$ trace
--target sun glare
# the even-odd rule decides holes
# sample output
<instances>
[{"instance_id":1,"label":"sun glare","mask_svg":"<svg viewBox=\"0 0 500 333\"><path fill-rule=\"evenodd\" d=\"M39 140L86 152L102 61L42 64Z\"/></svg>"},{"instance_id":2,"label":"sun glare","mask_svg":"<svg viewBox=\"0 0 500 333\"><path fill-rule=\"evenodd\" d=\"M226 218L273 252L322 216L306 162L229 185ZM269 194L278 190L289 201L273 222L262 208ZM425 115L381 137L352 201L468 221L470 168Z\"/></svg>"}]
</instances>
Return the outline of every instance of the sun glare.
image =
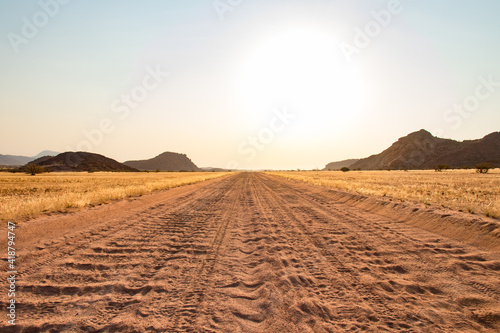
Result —
<instances>
[{"instance_id":1,"label":"sun glare","mask_svg":"<svg viewBox=\"0 0 500 333\"><path fill-rule=\"evenodd\" d=\"M334 39L323 33L314 30L300 29L293 29L272 36L259 45L248 58L245 68L242 83L242 90L245 101L256 111L264 111L269 108L278 105L286 105L302 115L306 115L300 120L305 127L308 121L312 127L319 123L342 126L357 112L363 102L363 89L355 72L339 54Z\"/></svg>"}]
</instances>

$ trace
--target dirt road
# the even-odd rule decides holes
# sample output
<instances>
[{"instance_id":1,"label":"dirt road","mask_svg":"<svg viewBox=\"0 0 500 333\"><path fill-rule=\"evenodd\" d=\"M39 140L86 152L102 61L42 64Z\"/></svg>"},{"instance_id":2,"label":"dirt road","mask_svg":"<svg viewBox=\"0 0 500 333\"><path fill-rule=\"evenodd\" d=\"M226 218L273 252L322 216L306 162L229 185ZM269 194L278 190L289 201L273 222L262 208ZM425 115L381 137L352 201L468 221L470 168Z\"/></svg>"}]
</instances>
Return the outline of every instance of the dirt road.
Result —
<instances>
[{"instance_id":1,"label":"dirt road","mask_svg":"<svg viewBox=\"0 0 500 333\"><path fill-rule=\"evenodd\" d=\"M78 237L64 239L64 243L53 243L20 264L18 284L18 324L14 330L24 332L276 332L497 332L500 328L500 257L498 253L484 250L393 220L337 203L331 199L329 190L288 181L260 173L240 173L215 181L186 188L181 195L169 197L168 190L162 202L124 218L113 219ZM0 330L7 328L6 320L2 320Z\"/></svg>"}]
</instances>

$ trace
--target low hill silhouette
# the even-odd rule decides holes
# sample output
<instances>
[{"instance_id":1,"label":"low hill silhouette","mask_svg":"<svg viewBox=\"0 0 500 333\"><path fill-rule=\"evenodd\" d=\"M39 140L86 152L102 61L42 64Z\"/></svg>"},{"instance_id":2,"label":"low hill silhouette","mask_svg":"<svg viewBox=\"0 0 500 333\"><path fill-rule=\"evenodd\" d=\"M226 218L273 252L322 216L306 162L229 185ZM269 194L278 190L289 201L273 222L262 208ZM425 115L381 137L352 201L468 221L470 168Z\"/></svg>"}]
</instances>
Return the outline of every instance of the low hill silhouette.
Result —
<instances>
[{"instance_id":1,"label":"low hill silhouette","mask_svg":"<svg viewBox=\"0 0 500 333\"><path fill-rule=\"evenodd\" d=\"M13 166L20 166L30 162L44 156L55 156L60 153L54 151L46 150L45 150L32 157L16 155L4 155L0 154L0 165Z\"/></svg>"},{"instance_id":2,"label":"low hill silhouette","mask_svg":"<svg viewBox=\"0 0 500 333\"><path fill-rule=\"evenodd\" d=\"M360 160L358 159L346 159L348 160L343 160L341 161L328 163L323 170L327 171L330 170L339 170L344 167L350 167L350 166Z\"/></svg>"},{"instance_id":3,"label":"low hill silhouette","mask_svg":"<svg viewBox=\"0 0 500 333\"><path fill-rule=\"evenodd\" d=\"M445 164L453 168L472 167L479 163L486 162L498 167L500 166L500 132L494 132L481 139L474 140L458 141L436 137L427 131L422 129L399 139L387 149L380 153L360 160L349 166L352 169L372 170L431 169L440 164Z\"/></svg>"},{"instance_id":4,"label":"low hill silhouette","mask_svg":"<svg viewBox=\"0 0 500 333\"><path fill-rule=\"evenodd\" d=\"M47 171L86 171L90 172L107 171L124 171L129 172L138 171L138 170L120 163L117 161L99 154L84 152L65 152L54 157L46 156L42 157L31 162L29 164L33 163L42 166Z\"/></svg>"},{"instance_id":5,"label":"low hill silhouette","mask_svg":"<svg viewBox=\"0 0 500 333\"><path fill-rule=\"evenodd\" d=\"M184 154L169 152L165 152L151 159L145 160L126 161L124 164L131 167L141 170L154 171L154 170L167 171L202 171Z\"/></svg>"}]
</instances>

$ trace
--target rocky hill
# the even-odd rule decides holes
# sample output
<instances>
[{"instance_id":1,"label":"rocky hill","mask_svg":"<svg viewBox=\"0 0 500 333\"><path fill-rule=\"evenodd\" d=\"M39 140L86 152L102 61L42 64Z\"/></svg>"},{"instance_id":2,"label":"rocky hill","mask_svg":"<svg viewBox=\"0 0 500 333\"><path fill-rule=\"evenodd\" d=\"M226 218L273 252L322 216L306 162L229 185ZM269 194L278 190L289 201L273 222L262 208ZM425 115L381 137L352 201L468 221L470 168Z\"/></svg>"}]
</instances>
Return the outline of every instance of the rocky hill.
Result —
<instances>
[{"instance_id":1,"label":"rocky hill","mask_svg":"<svg viewBox=\"0 0 500 333\"><path fill-rule=\"evenodd\" d=\"M42 157L29 163L35 163L43 167L47 171L88 171L92 172L105 171L125 171L129 172L138 171L138 170L101 155L87 152L65 152L54 157L46 156Z\"/></svg>"},{"instance_id":2,"label":"rocky hill","mask_svg":"<svg viewBox=\"0 0 500 333\"><path fill-rule=\"evenodd\" d=\"M487 162L492 164L497 167L500 166L500 132L494 132L481 139L474 140L460 141L435 137L426 130L420 130L401 138L381 153L359 160L348 167L352 169L372 170L399 169L430 169L439 164L446 164L453 168L472 167L478 163Z\"/></svg>"},{"instance_id":3,"label":"rocky hill","mask_svg":"<svg viewBox=\"0 0 500 333\"><path fill-rule=\"evenodd\" d=\"M128 161L124 162L125 165L141 170L145 170L152 171L156 170L165 171L202 171L184 154L169 152L165 152L151 159L145 160Z\"/></svg>"}]
</instances>

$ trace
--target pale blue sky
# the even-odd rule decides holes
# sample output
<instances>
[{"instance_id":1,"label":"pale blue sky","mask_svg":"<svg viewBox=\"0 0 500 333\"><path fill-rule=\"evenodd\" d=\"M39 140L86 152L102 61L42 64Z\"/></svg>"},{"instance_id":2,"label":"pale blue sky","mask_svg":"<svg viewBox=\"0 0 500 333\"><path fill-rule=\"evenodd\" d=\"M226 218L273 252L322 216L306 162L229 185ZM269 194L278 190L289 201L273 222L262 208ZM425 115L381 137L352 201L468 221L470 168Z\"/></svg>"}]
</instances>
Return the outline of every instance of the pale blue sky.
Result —
<instances>
[{"instance_id":1,"label":"pale blue sky","mask_svg":"<svg viewBox=\"0 0 500 333\"><path fill-rule=\"evenodd\" d=\"M0 0L0 120L0 154L33 155L44 149L60 151L85 149L119 160L150 158L164 151L184 152L200 166L255 168L322 168L328 162L378 153L400 137L423 128L441 136L460 140L479 138L500 128L500 24L498 20L500 2L496 0L471 1L455 0L429 1L342 1L307 0L284 1L245 0L231 8L227 0L113 1L73 0L63 5L55 0L15 1ZM372 33L368 45L358 44L358 52L348 60L342 50L348 45L354 46L359 30ZM142 87L145 78L151 88L133 109L122 101L122 96L147 91ZM158 82L147 76L154 70L162 72ZM276 118L276 112L291 114L287 119ZM34 32L26 26L36 23ZM378 22L371 12L379 13ZM462 110L453 107L462 104Z\"/></svg>"}]
</instances>

